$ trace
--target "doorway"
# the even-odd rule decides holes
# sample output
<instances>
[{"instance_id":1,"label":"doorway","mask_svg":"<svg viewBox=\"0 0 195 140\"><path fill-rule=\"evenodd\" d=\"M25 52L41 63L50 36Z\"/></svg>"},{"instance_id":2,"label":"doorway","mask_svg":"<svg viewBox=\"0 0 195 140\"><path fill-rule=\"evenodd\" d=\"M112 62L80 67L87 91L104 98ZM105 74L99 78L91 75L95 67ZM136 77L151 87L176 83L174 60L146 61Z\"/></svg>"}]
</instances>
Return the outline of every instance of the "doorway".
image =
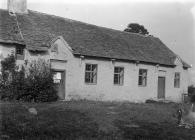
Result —
<instances>
[{"instance_id":1,"label":"doorway","mask_svg":"<svg viewBox=\"0 0 195 140\"><path fill-rule=\"evenodd\" d=\"M158 99L162 99L163 98L164 100L165 96L165 77L158 77Z\"/></svg>"},{"instance_id":2,"label":"doorway","mask_svg":"<svg viewBox=\"0 0 195 140\"><path fill-rule=\"evenodd\" d=\"M53 71L53 80L55 84L55 89L56 87L58 97L60 100L64 100L65 98L65 71Z\"/></svg>"}]
</instances>

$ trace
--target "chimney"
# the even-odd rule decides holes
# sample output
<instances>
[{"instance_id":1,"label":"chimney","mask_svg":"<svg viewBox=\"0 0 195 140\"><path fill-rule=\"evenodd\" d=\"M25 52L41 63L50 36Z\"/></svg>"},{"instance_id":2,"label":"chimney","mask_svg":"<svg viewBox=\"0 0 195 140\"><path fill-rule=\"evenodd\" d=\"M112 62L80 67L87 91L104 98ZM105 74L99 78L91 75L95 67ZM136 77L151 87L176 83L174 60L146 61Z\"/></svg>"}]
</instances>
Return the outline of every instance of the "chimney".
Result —
<instances>
[{"instance_id":1,"label":"chimney","mask_svg":"<svg viewBox=\"0 0 195 140\"><path fill-rule=\"evenodd\" d=\"M9 12L12 13L18 13L23 14L28 12L27 9L27 0L8 0L7 3L7 7Z\"/></svg>"}]
</instances>

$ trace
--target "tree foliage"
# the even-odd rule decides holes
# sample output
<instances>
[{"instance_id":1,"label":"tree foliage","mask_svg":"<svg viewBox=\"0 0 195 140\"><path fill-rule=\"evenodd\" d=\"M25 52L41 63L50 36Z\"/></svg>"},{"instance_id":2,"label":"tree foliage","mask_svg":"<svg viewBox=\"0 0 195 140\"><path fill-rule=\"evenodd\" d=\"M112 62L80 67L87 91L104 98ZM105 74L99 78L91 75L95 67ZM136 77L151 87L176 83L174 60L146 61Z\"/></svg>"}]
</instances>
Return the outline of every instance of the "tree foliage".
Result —
<instances>
[{"instance_id":1,"label":"tree foliage","mask_svg":"<svg viewBox=\"0 0 195 140\"><path fill-rule=\"evenodd\" d=\"M130 23L130 25L129 23L127 27L124 31L126 32L139 33L139 34L148 35L149 33L145 27L144 26L137 23Z\"/></svg>"},{"instance_id":2,"label":"tree foliage","mask_svg":"<svg viewBox=\"0 0 195 140\"><path fill-rule=\"evenodd\" d=\"M31 102L33 101L36 102L46 102L53 101L57 100L57 92L55 88L55 86L53 82L53 76L51 71L50 66L48 63L41 59L37 60L38 61L33 61L25 66L21 66L20 69L16 64L15 57L12 55L4 59L1 63L2 68L1 69L0 91L0 98L3 100L19 100Z\"/></svg>"}]
</instances>

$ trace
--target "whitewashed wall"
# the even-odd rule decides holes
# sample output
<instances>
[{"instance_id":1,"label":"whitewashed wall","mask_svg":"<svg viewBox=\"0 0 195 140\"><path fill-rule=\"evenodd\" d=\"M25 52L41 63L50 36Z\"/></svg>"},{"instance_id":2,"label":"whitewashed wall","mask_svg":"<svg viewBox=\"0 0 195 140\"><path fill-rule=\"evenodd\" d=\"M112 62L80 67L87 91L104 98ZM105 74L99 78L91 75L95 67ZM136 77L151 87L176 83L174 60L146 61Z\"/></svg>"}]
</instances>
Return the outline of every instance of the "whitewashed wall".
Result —
<instances>
[{"instance_id":1,"label":"whitewashed wall","mask_svg":"<svg viewBox=\"0 0 195 140\"><path fill-rule=\"evenodd\" d=\"M8 44L1 44L0 42L0 61L1 61L9 55L14 54L15 54L15 49L16 51L15 47L17 46ZM18 60L15 62L19 65L24 63L24 61L22 60ZM1 64L0 67L1 69Z\"/></svg>"},{"instance_id":2,"label":"whitewashed wall","mask_svg":"<svg viewBox=\"0 0 195 140\"><path fill-rule=\"evenodd\" d=\"M48 59L54 59L57 61L52 61L51 65L53 69L62 70L66 70L66 80L65 85L66 91L65 100L76 99L103 100L108 100L113 101L111 100L123 101L125 100L135 102L143 102L147 99L152 98L157 98L158 76L162 76L162 75L166 77L165 94L166 98L175 101L181 101L181 93L186 92L189 84L189 79L187 70L183 70L181 63L177 62L178 67L172 68L162 67L158 67L150 65L139 64L137 67L134 63L121 62L117 62L113 63L108 60L104 60L96 59L98 60L84 58L84 59L77 58L72 55L71 48L62 38L58 38L54 43L49 52L44 55L37 55L40 57ZM85 63L97 64L98 66L97 80L97 84L86 84L84 80L85 76ZM114 66L120 66L124 67L124 85L114 85L113 82L114 70ZM138 76L139 68L148 69L147 78L147 87L138 86ZM180 88L174 88L174 76L175 72L181 72ZM54 54L51 50L55 43L58 47L58 53ZM38 56L29 56L32 60ZM159 72L160 69L166 72Z\"/></svg>"},{"instance_id":3,"label":"whitewashed wall","mask_svg":"<svg viewBox=\"0 0 195 140\"><path fill-rule=\"evenodd\" d=\"M15 51L15 46L13 45L0 44L0 58L3 59L9 55L11 55L12 52L14 55Z\"/></svg>"},{"instance_id":4,"label":"whitewashed wall","mask_svg":"<svg viewBox=\"0 0 195 140\"><path fill-rule=\"evenodd\" d=\"M66 77L67 83L66 95L66 99L76 98L80 99L80 98L96 100L115 100L122 101L126 100L136 102L143 102L147 99L152 98L157 98L158 75L162 75L166 77L165 94L166 98L177 102L181 101L181 94L187 91L187 86L189 85L189 81L188 77L187 70L183 70L182 66L178 66L175 68L170 68L160 67L158 68L155 66L139 64L138 66L132 63L116 62L113 64L109 61L86 59L82 60L82 63L79 58L74 58L71 63L67 63L72 70L67 72L68 76ZM97 84L87 84L84 82L85 68L85 63L98 64ZM114 66L120 66L124 67L124 85L114 85L113 82L114 70ZM139 68L143 68L148 70L147 77L147 87L138 86L138 76ZM174 76L175 72L181 72L180 88L174 88ZM162 74L159 70L163 70L167 72Z\"/></svg>"}]
</instances>

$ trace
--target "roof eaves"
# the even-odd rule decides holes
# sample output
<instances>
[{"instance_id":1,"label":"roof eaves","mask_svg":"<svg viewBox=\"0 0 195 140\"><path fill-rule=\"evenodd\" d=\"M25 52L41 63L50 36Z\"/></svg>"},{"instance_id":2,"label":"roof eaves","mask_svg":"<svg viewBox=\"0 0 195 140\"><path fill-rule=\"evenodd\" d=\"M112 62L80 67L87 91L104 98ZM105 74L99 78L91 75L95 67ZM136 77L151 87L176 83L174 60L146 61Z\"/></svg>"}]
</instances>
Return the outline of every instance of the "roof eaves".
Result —
<instances>
[{"instance_id":1,"label":"roof eaves","mask_svg":"<svg viewBox=\"0 0 195 140\"><path fill-rule=\"evenodd\" d=\"M112 58L110 57L109 59L109 57L95 56L88 55L75 52L72 54L76 56L76 57L80 57L83 56L87 58L91 58L102 59L107 60L105 59L110 60L112 60L113 59L117 61L118 60L119 61L126 62L130 62L137 63L138 62L142 64L146 64L157 65L168 67L174 67L177 65L171 64L165 64L156 62L152 62L140 60L131 59L130 61L130 59L126 59Z\"/></svg>"},{"instance_id":2,"label":"roof eaves","mask_svg":"<svg viewBox=\"0 0 195 140\"><path fill-rule=\"evenodd\" d=\"M183 67L186 68L192 68L192 66L191 66L187 63L182 60Z\"/></svg>"},{"instance_id":3,"label":"roof eaves","mask_svg":"<svg viewBox=\"0 0 195 140\"><path fill-rule=\"evenodd\" d=\"M13 44L25 45L26 44L22 41L20 41L8 40L0 39L0 43L4 43Z\"/></svg>"},{"instance_id":4,"label":"roof eaves","mask_svg":"<svg viewBox=\"0 0 195 140\"><path fill-rule=\"evenodd\" d=\"M27 50L32 51L48 51L48 47L27 47Z\"/></svg>"}]
</instances>

